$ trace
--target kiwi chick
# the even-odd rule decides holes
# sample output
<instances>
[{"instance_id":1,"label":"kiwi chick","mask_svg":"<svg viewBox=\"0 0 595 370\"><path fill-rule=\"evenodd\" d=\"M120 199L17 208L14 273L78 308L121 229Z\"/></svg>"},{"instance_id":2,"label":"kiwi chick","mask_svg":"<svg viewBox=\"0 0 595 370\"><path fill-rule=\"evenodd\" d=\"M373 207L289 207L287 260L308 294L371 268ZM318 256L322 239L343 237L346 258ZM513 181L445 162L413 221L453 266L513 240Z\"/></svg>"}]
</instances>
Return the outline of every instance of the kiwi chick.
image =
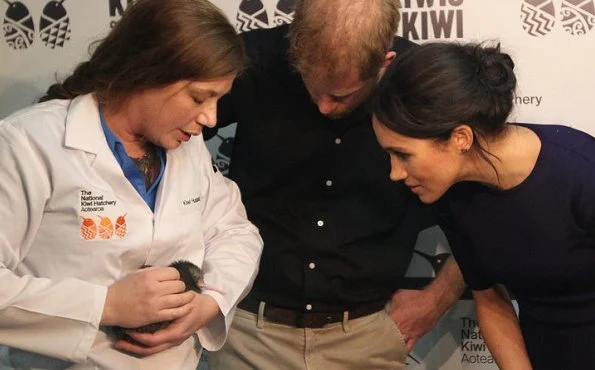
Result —
<instances>
[{"instance_id":1,"label":"kiwi chick","mask_svg":"<svg viewBox=\"0 0 595 370\"><path fill-rule=\"evenodd\" d=\"M180 278L185 284L185 291L191 290L201 294L202 273L200 268L191 262L184 260L178 260L171 263L169 266L174 268L179 272ZM118 326L107 327L107 333L116 340L124 340L138 344L140 344L125 332L128 330L145 333L153 333L166 327L172 321L164 321L146 325L138 328L125 328ZM150 267L150 265L146 265L141 267L144 268Z\"/></svg>"}]
</instances>

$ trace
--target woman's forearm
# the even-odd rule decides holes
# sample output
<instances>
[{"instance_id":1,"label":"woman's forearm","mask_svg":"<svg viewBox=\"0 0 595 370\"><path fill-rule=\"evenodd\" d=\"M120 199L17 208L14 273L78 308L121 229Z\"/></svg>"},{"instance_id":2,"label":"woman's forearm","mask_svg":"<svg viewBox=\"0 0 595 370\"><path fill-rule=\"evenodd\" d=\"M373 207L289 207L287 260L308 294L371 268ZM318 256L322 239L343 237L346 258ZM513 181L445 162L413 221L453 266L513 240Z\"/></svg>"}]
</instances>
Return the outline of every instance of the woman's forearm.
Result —
<instances>
[{"instance_id":1,"label":"woman's forearm","mask_svg":"<svg viewBox=\"0 0 595 370\"><path fill-rule=\"evenodd\" d=\"M500 369L506 370L510 369L519 370L523 370L532 369L518 321L514 308L506 293L498 288L495 287L485 290L473 292L476 305L478 319L481 332L488 347Z\"/></svg>"}]
</instances>

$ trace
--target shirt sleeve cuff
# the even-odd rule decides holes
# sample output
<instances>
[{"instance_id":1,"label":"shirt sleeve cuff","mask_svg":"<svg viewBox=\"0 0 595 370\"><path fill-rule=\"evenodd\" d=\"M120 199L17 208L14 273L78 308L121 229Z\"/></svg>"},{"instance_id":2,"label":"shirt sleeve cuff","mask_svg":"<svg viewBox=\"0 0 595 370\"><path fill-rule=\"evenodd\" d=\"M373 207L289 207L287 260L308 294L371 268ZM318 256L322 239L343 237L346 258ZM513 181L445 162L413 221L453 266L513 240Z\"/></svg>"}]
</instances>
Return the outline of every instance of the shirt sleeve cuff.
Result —
<instances>
[{"instance_id":1,"label":"shirt sleeve cuff","mask_svg":"<svg viewBox=\"0 0 595 370\"><path fill-rule=\"evenodd\" d=\"M104 307L107 294L107 287L97 285L94 287L93 298L93 303L90 307L89 316L89 324L84 330L80 344L75 350L71 358L76 362L84 361L88 357L100 326L100 323Z\"/></svg>"},{"instance_id":2,"label":"shirt sleeve cuff","mask_svg":"<svg viewBox=\"0 0 595 370\"><path fill-rule=\"evenodd\" d=\"M225 316L221 313L200 329L198 330L197 334L202 347L210 351L216 351L222 348L226 340L228 331L231 325L235 308L229 315Z\"/></svg>"}]
</instances>

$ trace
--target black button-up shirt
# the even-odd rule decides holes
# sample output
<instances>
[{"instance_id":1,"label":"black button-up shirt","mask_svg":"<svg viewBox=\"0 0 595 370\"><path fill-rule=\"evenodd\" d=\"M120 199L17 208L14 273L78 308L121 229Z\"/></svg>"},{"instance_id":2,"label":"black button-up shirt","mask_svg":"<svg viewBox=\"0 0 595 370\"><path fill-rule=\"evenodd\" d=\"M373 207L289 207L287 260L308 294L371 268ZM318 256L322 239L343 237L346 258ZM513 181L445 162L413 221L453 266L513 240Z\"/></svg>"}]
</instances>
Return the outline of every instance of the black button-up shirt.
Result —
<instances>
[{"instance_id":1,"label":"black button-up shirt","mask_svg":"<svg viewBox=\"0 0 595 370\"><path fill-rule=\"evenodd\" d=\"M345 119L331 120L321 115L307 92L299 75L289 67L286 52L288 47L287 26L274 29L252 31L243 35L251 62L249 69L236 80L230 94L222 99L219 108L219 126L238 121L229 175L239 185L249 218L259 228L265 243L259 270L251 295L276 306L314 312L341 311L369 301L387 300L400 285L411 258L418 232L432 223L426 209L402 183L392 183L389 178L390 165L388 156L379 146L372 130L370 114L362 106ZM395 44L397 53L411 43L397 37ZM214 133L205 132L206 138Z\"/></svg>"}]
</instances>

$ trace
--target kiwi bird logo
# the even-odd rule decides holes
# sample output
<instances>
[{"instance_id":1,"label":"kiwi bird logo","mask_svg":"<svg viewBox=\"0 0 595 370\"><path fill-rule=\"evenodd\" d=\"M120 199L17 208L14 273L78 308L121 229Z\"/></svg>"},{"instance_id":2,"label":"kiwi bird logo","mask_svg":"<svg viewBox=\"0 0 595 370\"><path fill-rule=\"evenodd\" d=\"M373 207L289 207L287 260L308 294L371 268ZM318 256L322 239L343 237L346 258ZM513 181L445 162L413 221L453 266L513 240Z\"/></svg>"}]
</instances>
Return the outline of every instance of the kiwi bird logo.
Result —
<instances>
[{"instance_id":1,"label":"kiwi bird logo","mask_svg":"<svg viewBox=\"0 0 595 370\"><path fill-rule=\"evenodd\" d=\"M115 231L115 235L119 238L123 238L126 235L127 231L127 226L125 218L127 214L118 217L116 221Z\"/></svg>"},{"instance_id":2,"label":"kiwi bird logo","mask_svg":"<svg viewBox=\"0 0 595 370\"><path fill-rule=\"evenodd\" d=\"M127 225L126 218L127 214L116 217L115 225L109 217L105 217L98 215L96 215L98 222L94 221L94 219L81 216L80 233L81 237L85 240L93 240L98 237L101 239L110 239L115 236L120 239L125 237L127 233Z\"/></svg>"},{"instance_id":3,"label":"kiwi bird logo","mask_svg":"<svg viewBox=\"0 0 595 370\"><path fill-rule=\"evenodd\" d=\"M94 239L97 235L97 226L93 219L80 216L82 219L80 230L81 236L86 240L90 240Z\"/></svg>"},{"instance_id":4,"label":"kiwi bird logo","mask_svg":"<svg viewBox=\"0 0 595 370\"><path fill-rule=\"evenodd\" d=\"M26 49L31 45L34 39L35 29L31 15L27 7L22 3L18 1L11 2L8 0L2 0L8 5L8 9L6 10L3 25L3 32L4 38L9 47L15 50Z\"/></svg>"},{"instance_id":5,"label":"kiwi bird logo","mask_svg":"<svg viewBox=\"0 0 595 370\"><path fill-rule=\"evenodd\" d=\"M35 26L31 14L26 6L21 2L17 1L3 0L8 5L8 9L6 10L3 25L3 32L5 41L12 49L17 50L26 49L33 43L35 34ZM44 45L52 49L59 47L63 47L66 41L70 40L71 29L70 28L70 20L66 10L63 5L65 0L55 0L47 3L43 9L39 24L39 36Z\"/></svg>"},{"instance_id":6,"label":"kiwi bird logo","mask_svg":"<svg viewBox=\"0 0 595 370\"><path fill-rule=\"evenodd\" d=\"M107 217L103 217L98 215L97 217L100 221L98 227L98 233L100 238L105 239L109 239L113 236L114 232L114 228L111 219Z\"/></svg>"},{"instance_id":7,"label":"kiwi bird logo","mask_svg":"<svg viewBox=\"0 0 595 370\"><path fill-rule=\"evenodd\" d=\"M40 36L45 45L53 49L57 46L63 47L64 43L70 39L70 21L66 10L62 4L66 0L60 0L58 1L50 1L44 8L40 20Z\"/></svg>"},{"instance_id":8,"label":"kiwi bird logo","mask_svg":"<svg viewBox=\"0 0 595 370\"><path fill-rule=\"evenodd\" d=\"M292 22L295 4L295 0L278 0L273 15L272 22L269 22L269 18L265 6L261 0L242 0L239 6L236 18L236 30L239 32L244 32L256 29L265 28L269 28L269 26L278 26Z\"/></svg>"}]
</instances>

